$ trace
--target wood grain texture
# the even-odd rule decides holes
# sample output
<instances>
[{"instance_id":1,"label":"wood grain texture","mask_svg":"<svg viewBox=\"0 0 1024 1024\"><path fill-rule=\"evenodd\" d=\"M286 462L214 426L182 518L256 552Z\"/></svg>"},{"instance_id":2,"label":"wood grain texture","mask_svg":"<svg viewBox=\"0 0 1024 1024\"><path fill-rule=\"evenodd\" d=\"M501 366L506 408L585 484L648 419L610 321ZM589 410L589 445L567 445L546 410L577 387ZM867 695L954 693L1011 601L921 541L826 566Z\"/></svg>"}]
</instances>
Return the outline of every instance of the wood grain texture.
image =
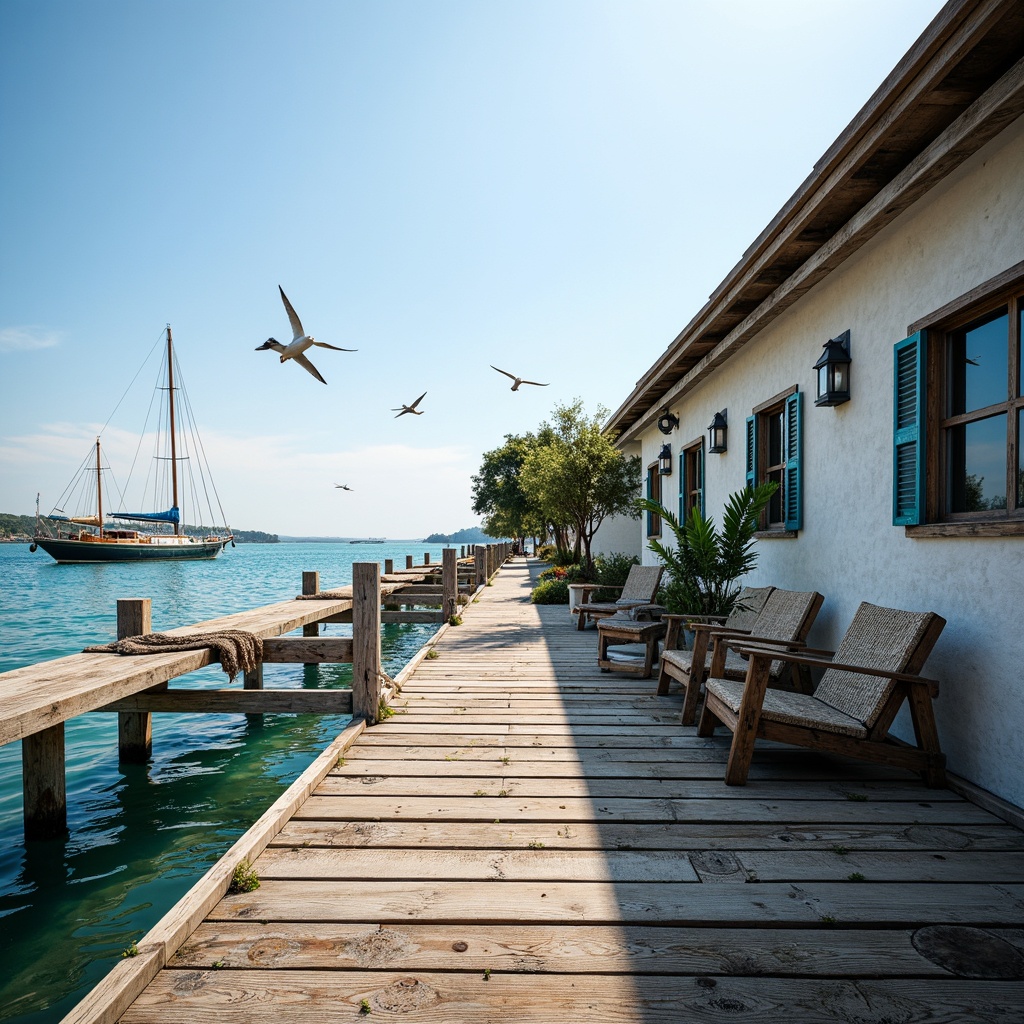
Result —
<instances>
[{"instance_id":1,"label":"wood grain texture","mask_svg":"<svg viewBox=\"0 0 1024 1024\"><path fill-rule=\"evenodd\" d=\"M442 628L399 677L392 718L362 732L254 850L261 888L243 895L205 895L155 938L167 951L166 964L123 1013L126 1024L355 1021L363 1018L417 1022L720 1022L725 1019L807 1024L831 1020L925 1022L1014 1019L1024 998L1024 833L948 790L928 790L910 771L769 743L756 747L746 788L725 787L728 737L701 738L678 724L682 695L654 696L650 682L598 673L596 634L577 632L565 608L530 605L531 569L520 559L506 564L463 610L463 626Z\"/></svg>"}]
</instances>

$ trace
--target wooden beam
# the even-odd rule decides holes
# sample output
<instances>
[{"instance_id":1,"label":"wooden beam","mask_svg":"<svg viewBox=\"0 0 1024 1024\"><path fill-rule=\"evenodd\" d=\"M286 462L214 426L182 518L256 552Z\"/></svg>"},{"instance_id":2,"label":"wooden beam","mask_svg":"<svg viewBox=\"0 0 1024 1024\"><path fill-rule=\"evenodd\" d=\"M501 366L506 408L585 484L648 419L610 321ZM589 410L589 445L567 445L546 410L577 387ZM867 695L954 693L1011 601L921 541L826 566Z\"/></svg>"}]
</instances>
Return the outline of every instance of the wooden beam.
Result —
<instances>
[{"instance_id":1,"label":"wooden beam","mask_svg":"<svg viewBox=\"0 0 1024 1024\"><path fill-rule=\"evenodd\" d=\"M352 713L352 692L346 689L328 690L291 690L269 689L254 690L233 688L213 690L193 689L170 689L163 691L150 691L124 698L98 711L108 711L198 713L233 713L256 714L281 713L346 715Z\"/></svg>"},{"instance_id":2,"label":"wooden beam","mask_svg":"<svg viewBox=\"0 0 1024 1024\"><path fill-rule=\"evenodd\" d=\"M352 663L353 642L350 638L340 637L318 637L312 638L278 637L265 639L263 643L263 662L316 664L325 663Z\"/></svg>"},{"instance_id":3,"label":"wooden beam","mask_svg":"<svg viewBox=\"0 0 1024 1024\"><path fill-rule=\"evenodd\" d=\"M454 548L444 548L442 555L442 614L445 622L454 617L457 611L458 582L457 577L457 556Z\"/></svg>"},{"instance_id":4,"label":"wooden beam","mask_svg":"<svg viewBox=\"0 0 1024 1024\"><path fill-rule=\"evenodd\" d=\"M403 623L441 623L444 619L442 612L438 610L425 610L403 611L384 610L381 614L381 622L386 624Z\"/></svg>"}]
</instances>

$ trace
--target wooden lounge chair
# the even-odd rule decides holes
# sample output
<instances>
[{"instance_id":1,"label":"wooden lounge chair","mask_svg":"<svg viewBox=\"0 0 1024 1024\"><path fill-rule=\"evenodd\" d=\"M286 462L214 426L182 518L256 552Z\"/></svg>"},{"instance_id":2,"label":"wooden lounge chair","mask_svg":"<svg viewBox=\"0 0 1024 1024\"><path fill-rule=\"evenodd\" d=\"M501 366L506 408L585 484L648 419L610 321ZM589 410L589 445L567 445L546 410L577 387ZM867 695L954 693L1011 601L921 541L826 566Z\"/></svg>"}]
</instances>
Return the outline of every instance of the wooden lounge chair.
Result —
<instances>
[{"instance_id":1,"label":"wooden lounge chair","mask_svg":"<svg viewBox=\"0 0 1024 1024\"><path fill-rule=\"evenodd\" d=\"M725 779L729 785L744 785L757 738L780 741L918 771L931 788L945 786L944 757L940 750L931 700L938 695L938 682L918 676L946 621L933 612L915 613L865 604L861 605L835 653L809 650L789 652L738 640L723 640L714 660L697 735L710 736L720 723L734 732ZM777 659L808 668L816 666L827 669L813 695L767 689L770 666ZM917 743L916 748L888 735L888 730L904 700L908 701ZM727 646L749 657L746 677L741 683L721 676Z\"/></svg>"},{"instance_id":2,"label":"wooden lounge chair","mask_svg":"<svg viewBox=\"0 0 1024 1024\"><path fill-rule=\"evenodd\" d=\"M649 566L635 565L630 568L626 581L622 587L606 587L595 584L572 585L581 591L581 603L572 611L577 616L577 630L584 630L588 619L596 620L634 607L653 603L659 587L663 570L663 566ZM620 597L614 602L591 602L588 597L593 590L621 590Z\"/></svg>"},{"instance_id":3,"label":"wooden lounge chair","mask_svg":"<svg viewBox=\"0 0 1024 1024\"><path fill-rule=\"evenodd\" d=\"M726 630L749 634L752 626L774 588L769 586L764 588L744 588L738 596L732 613L728 616L714 616L665 613L661 616L668 626L661 657L662 661L658 682L657 693L662 696L668 693L672 679L680 679L680 673L688 676L693 653L681 647L684 630L691 629L696 622L717 625ZM711 665L706 633L702 645L705 651L708 669Z\"/></svg>"},{"instance_id":4,"label":"wooden lounge chair","mask_svg":"<svg viewBox=\"0 0 1024 1024\"><path fill-rule=\"evenodd\" d=\"M693 623L694 647L692 652L672 651L662 652L657 693L667 694L671 679L677 679L684 687L684 701L680 723L693 726L702 685L712 663L711 647L721 639L745 638L749 641L758 640L802 647L825 598L819 593L772 589L748 629L730 629L714 624ZM778 686L785 676L790 676L795 687L810 690L809 675L779 660L771 664L770 679ZM724 678L744 679L748 662L739 654L727 650L721 674Z\"/></svg>"}]
</instances>

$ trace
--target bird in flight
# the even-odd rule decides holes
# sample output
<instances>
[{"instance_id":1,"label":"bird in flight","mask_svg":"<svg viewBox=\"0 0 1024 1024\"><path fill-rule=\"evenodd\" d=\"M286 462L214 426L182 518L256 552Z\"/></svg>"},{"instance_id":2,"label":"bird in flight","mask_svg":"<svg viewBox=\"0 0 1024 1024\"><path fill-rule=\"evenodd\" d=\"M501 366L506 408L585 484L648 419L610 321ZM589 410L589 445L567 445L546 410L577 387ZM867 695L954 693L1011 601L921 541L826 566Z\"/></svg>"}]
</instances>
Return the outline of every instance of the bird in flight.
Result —
<instances>
[{"instance_id":1,"label":"bird in flight","mask_svg":"<svg viewBox=\"0 0 1024 1024\"><path fill-rule=\"evenodd\" d=\"M335 484L335 488L342 489L348 491L354 490L348 485L341 485Z\"/></svg>"},{"instance_id":2,"label":"bird in flight","mask_svg":"<svg viewBox=\"0 0 1024 1024\"><path fill-rule=\"evenodd\" d=\"M312 345L339 351L358 351L353 349L346 349L317 341L311 336L306 335L299 319L283 290L279 284L279 291L293 331L293 340L286 346L271 337L255 350L273 350L279 353L281 364L291 358L325 385L326 381L304 354Z\"/></svg>"},{"instance_id":3,"label":"bird in flight","mask_svg":"<svg viewBox=\"0 0 1024 1024\"><path fill-rule=\"evenodd\" d=\"M512 391L517 391L522 384L528 384L536 386L549 386L548 384L531 381L524 379L490 364L493 369L509 378L513 380Z\"/></svg>"},{"instance_id":4,"label":"bird in flight","mask_svg":"<svg viewBox=\"0 0 1024 1024\"><path fill-rule=\"evenodd\" d=\"M425 396L427 392L423 392L414 402L409 405L403 405L399 407L392 408L392 410L397 412L396 418L409 413L417 415L422 415L424 410L418 410L417 407L420 402Z\"/></svg>"}]
</instances>

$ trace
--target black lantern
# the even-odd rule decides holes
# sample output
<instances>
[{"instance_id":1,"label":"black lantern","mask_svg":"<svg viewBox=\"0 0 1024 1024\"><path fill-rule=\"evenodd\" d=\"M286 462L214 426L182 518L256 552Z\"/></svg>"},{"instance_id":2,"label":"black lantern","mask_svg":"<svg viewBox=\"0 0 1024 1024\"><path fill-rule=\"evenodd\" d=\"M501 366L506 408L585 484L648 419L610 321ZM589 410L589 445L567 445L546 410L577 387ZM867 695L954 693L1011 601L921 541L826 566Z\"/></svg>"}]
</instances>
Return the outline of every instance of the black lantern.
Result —
<instances>
[{"instance_id":1,"label":"black lantern","mask_svg":"<svg viewBox=\"0 0 1024 1024\"><path fill-rule=\"evenodd\" d=\"M708 428L709 449L709 453L723 453L727 451L727 409L715 413L712 421Z\"/></svg>"},{"instance_id":2,"label":"black lantern","mask_svg":"<svg viewBox=\"0 0 1024 1024\"><path fill-rule=\"evenodd\" d=\"M822 354L814 366L817 373L817 391L816 406L835 406L850 400L850 331L846 332L826 342Z\"/></svg>"},{"instance_id":3,"label":"black lantern","mask_svg":"<svg viewBox=\"0 0 1024 1024\"><path fill-rule=\"evenodd\" d=\"M658 429L665 435L671 434L672 430L679 425L679 419L669 411L667 405L658 421Z\"/></svg>"},{"instance_id":4,"label":"black lantern","mask_svg":"<svg viewBox=\"0 0 1024 1024\"><path fill-rule=\"evenodd\" d=\"M658 459L659 472L661 476L671 475L672 471L672 449L670 444L666 443L661 448Z\"/></svg>"}]
</instances>

